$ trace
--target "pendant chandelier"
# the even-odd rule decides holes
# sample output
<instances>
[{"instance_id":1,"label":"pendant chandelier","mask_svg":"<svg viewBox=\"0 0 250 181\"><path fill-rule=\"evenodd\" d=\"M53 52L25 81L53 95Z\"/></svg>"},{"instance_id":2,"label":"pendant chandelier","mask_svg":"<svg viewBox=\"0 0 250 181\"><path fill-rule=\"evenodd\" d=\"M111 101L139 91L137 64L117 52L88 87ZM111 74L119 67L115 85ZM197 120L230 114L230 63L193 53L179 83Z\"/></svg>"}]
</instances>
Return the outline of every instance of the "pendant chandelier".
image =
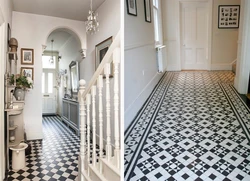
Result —
<instances>
[{"instance_id":1,"label":"pendant chandelier","mask_svg":"<svg viewBox=\"0 0 250 181\"><path fill-rule=\"evenodd\" d=\"M51 58L49 60L50 64L54 64L53 50L53 44L54 40L52 38L51 43L51 48L52 46L51 54Z\"/></svg>"},{"instance_id":2,"label":"pendant chandelier","mask_svg":"<svg viewBox=\"0 0 250 181\"><path fill-rule=\"evenodd\" d=\"M90 8L88 17L86 23L85 21L86 29L86 33L91 34L93 34L97 32L98 30L99 32L99 23L97 19L98 13L95 13L92 9L92 0L91 1Z\"/></svg>"}]
</instances>

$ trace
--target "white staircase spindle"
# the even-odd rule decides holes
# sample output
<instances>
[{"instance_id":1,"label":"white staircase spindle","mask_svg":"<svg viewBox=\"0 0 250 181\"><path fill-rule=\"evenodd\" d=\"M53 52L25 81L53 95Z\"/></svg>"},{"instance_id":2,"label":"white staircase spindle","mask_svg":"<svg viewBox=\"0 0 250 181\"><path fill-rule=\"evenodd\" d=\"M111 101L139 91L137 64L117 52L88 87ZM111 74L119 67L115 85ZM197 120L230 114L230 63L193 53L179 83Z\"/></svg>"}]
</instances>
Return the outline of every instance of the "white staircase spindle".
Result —
<instances>
[{"instance_id":1,"label":"white staircase spindle","mask_svg":"<svg viewBox=\"0 0 250 181\"><path fill-rule=\"evenodd\" d=\"M93 144L92 142L93 146L92 144L93 148L92 157L92 163L94 167L96 164L96 117L95 102L96 90L96 86L92 86L91 88L92 102L92 119L93 135Z\"/></svg>"},{"instance_id":2,"label":"white staircase spindle","mask_svg":"<svg viewBox=\"0 0 250 181\"><path fill-rule=\"evenodd\" d=\"M113 53L114 69L114 121L115 145L114 155L115 157L115 164L119 169L120 167L120 143L119 126L119 121L120 123L119 116L119 72L120 54L120 48L116 48Z\"/></svg>"},{"instance_id":3,"label":"white staircase spindle","mask_svg":"<svg viewBox=\"0 0 250 181\"><path fill-rule=\"evenodd\" d=\"M86 163L90 164L90 111L91 99L91 95L89 94L87 94L86 97L87 113L87 158L88 156L87 160L88 162ZM90 171L88 166L88 176L90 175Z\"/></svg>"},{"instance_id":4,"label":"white staircase spindle","mask_svg":"<svg viewBox=\"0 0 250 181\"><path fill-rule=\"evenodd\" d=\"M86 81L82 79L79 82L79 91L78 96L79 100L80 112L80 150L81 164L81 168L80 173L83 173L85 169L85 163L86 147L85 128L86 120L85 122L85 117L86 113L85 112L84 97L82 96L85 90Z\"/></svg>"},{"instance_id":5,"label":"white staircase spindle","mask_svg":"<svg viewBox=\"0 0 250 181\"><path fill-rule=\"evenodd\" d=\"M102 164L101 159L103 156L103 105L102 98L103 100L102 96L103 82L103 75L99 75L97 83L97 85L99 93L99 161L100 169L100 173L102 173Z\"/></svg>"},{"instance_id":6,"label":"white staircase spindle","mask_svg":"<svg viewBox=\"0 0 250 181\"><path fill-rule=\"evenodd\" d=\"M108 63L105 65L104 72L106 79L106 132L107 136L106 151L106 156L108 161L110 161L112 154L111 137L111 129L110 116L111 118L110 109L110 78L109 80L110 72L110 63Z\"/></svg>"}]
</instances>

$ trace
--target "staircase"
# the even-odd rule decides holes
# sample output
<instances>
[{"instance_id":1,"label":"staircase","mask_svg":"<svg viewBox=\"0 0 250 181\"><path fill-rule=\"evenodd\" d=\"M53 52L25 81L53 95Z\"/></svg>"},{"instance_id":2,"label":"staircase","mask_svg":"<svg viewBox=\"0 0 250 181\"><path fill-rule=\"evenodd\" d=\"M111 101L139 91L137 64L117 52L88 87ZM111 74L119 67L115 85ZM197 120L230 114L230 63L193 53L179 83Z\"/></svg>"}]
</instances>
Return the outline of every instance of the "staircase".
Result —
<instances>
[{"instance_id":1,"label":"staircase","mask_svg":"<svg viewBox=\"0 0 250 181\"><path fill-rule=\"evenodd\" d=\"M119 102L120 98L119 85L120 61L121 57L120 53L120 32L119 32L110 46L98 68L86 88L86 81L82 79L80 82L78 97L80 108L80 140L79 172L78 179L80 181L120 181L120 164L121 160L120 155L120 132L119 128L120 122L120 104Z\"/></svg>"}]
</instances>

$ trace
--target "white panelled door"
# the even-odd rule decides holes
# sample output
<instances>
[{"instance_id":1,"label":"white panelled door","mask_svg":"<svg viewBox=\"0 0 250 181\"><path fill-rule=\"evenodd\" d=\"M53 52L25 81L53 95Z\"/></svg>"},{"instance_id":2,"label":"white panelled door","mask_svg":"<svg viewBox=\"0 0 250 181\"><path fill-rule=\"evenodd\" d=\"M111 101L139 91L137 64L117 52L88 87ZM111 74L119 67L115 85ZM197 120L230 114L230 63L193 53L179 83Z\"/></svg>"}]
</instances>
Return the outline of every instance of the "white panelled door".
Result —
<instances>
[{"instance_id":1,"label":"white panelled door","mask_svg":"<svg viewBox=\"0 0 250 181\"><path fill-rule=\"evenodd\" d=\"M208 70L208 2L183 2L181 4L180 13L181 25L180 23L181 33L181 55L182 70Z\"/></svg>"},{"instance_id":2,"label":"white panelled door","mask_svg":"<svg viewBox=\"0 0 250 181\"><path fill-rule=\"evenodd\" d=\"M55 69L43 69L42 80L42 85L43 103L43 114L56 114L56 100L57 102L56 95L56 90L54 87L56 81L55 74Z\"/></svg>"}]
</instances>

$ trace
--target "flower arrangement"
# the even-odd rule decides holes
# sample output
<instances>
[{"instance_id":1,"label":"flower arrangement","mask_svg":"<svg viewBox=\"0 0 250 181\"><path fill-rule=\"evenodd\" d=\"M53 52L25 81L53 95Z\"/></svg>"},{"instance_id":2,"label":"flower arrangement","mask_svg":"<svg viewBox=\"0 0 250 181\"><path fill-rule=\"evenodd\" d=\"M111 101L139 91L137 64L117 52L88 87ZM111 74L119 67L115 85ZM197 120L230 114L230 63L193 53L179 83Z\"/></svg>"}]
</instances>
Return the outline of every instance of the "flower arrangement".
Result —
<instances>
[{"instance_id":1,"label":"flower arrangement","mask_svg":"<svg viewBox=\"0 0 250 181\"><path fill-rule=\"evenodd\" d=\"M17 74L16 77L16 87L20 88L27 89L33 88L33 82L31 78L29 77L24 76L19 74ZM14 75L11 75L10 80L10 84L13 85L14 85Z\"/></svg>"}]
</instances>

